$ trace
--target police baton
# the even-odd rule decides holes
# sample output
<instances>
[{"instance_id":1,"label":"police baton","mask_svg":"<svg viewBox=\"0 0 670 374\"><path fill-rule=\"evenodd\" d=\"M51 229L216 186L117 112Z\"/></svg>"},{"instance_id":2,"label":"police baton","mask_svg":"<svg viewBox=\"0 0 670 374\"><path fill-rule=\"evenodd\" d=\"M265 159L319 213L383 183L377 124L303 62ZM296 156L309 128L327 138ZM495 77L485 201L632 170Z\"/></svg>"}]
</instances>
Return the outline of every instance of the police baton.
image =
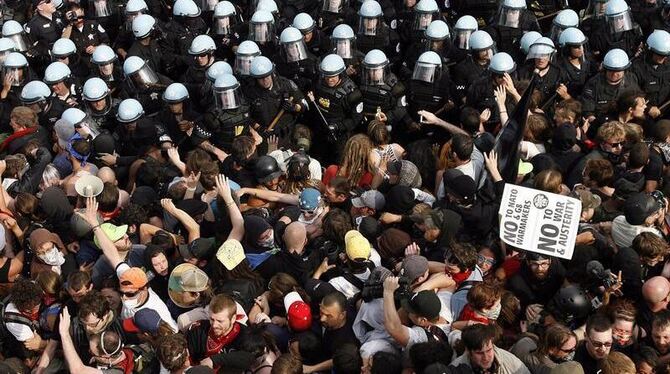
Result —
<instances>
[{"instance_id":1,"label":"police baton","mask_svg":"<svg viewBox=\"0 0 670 374\"><path fill-rule=\"evenodd\" d=\"M284 114L286 110L283 107L277 114L268 127L268 131L272 131L273 129ZM291 103L293 102L293 96L292 96L288 98L288 102Z\"/></svg>"},{"instance_id":2,"label":"police baton","mask_svg":"<svg viewBox=\"0 0 670 374\"><path fill-rule=\"evenodd\" d=\"M324 125L327 129L327 131L330 136L333 140L333 142L337 142L337 136L332 130L329 124L318 105L317 104L314 99L313 96L308 94L307 96L312 103L319 115Z\"/></svg>"}]
</instances>

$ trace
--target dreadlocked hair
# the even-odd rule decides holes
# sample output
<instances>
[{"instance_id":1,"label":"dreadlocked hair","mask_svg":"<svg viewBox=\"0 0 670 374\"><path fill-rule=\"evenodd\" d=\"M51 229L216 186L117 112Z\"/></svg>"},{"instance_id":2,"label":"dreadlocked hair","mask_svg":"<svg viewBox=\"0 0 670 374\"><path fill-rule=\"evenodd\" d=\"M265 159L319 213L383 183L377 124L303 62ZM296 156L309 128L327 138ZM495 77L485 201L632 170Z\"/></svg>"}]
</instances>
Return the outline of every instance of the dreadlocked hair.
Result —
<instances>
[{"instance_id":1,"label":"dreadlocked hair","mask_svg":"<svg viewBox=\"0 0 670 374\"><path fill-rule=\"evenodd\" d=\"M361 134L357 134L348 139L344 148L342 161L337 175L347 177L351 186L357 186L359 181L366 171L371 172L368 161L369 155L373 147L372 143L367 135Z\"/></svg>"}]
</instances>

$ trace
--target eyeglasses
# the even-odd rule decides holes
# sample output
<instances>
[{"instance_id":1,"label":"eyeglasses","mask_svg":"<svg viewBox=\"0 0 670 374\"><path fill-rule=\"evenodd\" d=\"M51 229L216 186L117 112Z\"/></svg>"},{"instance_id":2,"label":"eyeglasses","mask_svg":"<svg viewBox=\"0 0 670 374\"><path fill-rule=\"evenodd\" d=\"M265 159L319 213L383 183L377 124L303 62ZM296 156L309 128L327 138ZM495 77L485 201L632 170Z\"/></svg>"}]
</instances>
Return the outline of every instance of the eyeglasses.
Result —
<instances>
[{"instance_id":1,"label":"eyeglasses","mask_svg":"<svg viewBox=\"0 0 670 374\"><path fill-rule=\"evenodd\" d=\"M612 143L608 142L605 142L613 148L623 147L624 143L623 141L619 142Z\"/></svg>"},{"instance_id":2,"label":"eyeglasses","mask_svg":"<svg viewBox=\"0 0 670 374\"><path fill-rule=\"evenodd\" d=\"M301 213L305 215L311 215L315 213L315 210L314 209L310 210L301 209Z\"/></svg>"},{"instance_id":3,"label":"eyeglasses","mask_svg":"<svg viewBox=\"0 0 670 374\"><path fill-rule=\"evenodd\" d=\"M559 348L560 351L567 354L570 354L576 351L576 346L570 349L565 349Z\"/></svg>"},{"instance_id":4,"label":"eyeglasses","mask_svg":"<svg viewBox=\"0 0 670 374\"><path fill-rule=\"evenodd\" d=\"M96 327L97 326L101 323L102 319L98 319L96 322L92 323L88 323L85 321L81 320L82 324L87 327L92 328Z\"/></svg>"},{"instance_id":5,"label":"eyeglasses","mask_svg":"<svg viewBox=\"0 0 670 374\"><path fill-rule=\"evenodd\" d=\"M550 261L547 261L543 262L530 262L529 264L531 268L549 268L551 264L551 262Z\"/></svg>"},{"instance_id":6,"label":"eyeglasses","mask_svg":"<svg viewBox=\"0 0 670 374\"><path fill-rule=\"evenodd\" d=\"M612 342L603 342L593 341L587 334L587 338L590 343L596 348L611 348L612 344Z\"/></svg>"}]
</instances>

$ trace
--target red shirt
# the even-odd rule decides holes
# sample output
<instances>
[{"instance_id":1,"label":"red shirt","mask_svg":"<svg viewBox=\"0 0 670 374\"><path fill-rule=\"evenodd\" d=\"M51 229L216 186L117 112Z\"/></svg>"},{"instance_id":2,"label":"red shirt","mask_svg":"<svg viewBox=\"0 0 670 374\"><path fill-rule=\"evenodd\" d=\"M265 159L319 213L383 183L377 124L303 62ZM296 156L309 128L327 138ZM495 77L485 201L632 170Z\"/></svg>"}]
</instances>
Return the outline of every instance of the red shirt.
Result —
<instances>
[{"instance_id":1,"label":"red shirt","mask_svg":"<svg viewBox=\"0 0 670 374\"><path fill-rule=\"evenodd\" d=\"M330 180L335 177L336 177L340 167L339 165L330 165L325 171L323 175L322 181L325 185L329 185ZM373 177L372 173L366 171L361 177L357 183L359 187L368 187L372 184Z\"/></svg>"}]
</instances>

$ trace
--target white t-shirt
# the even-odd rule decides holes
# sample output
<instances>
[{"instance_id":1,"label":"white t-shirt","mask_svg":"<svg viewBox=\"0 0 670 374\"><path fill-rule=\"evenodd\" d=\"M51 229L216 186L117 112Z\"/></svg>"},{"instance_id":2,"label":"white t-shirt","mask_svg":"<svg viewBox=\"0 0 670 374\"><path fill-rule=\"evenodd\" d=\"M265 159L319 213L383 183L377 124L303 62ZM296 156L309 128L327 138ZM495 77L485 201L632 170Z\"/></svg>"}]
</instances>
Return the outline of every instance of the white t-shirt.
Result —
<instances>
[{"instance_id":1,"label":"white t-shirt","mask_svg":"<svg viewBox=\"0 0 670 374\"><path fill-rule=\"evenodd\" d=\"M663 237L660 231L654 227L650 227L639 225L632 225L627 222L624 215L619 215L612 222L612 227L611 231L613 240L618 247L630 247L635 237L642 232L650 232L660 237Z\"/></svg>"},{"instance_id":2,"label":"white t-shirt","mask_svg":"<svg viewBox=\"0 0 670 374\"><path fill-rule=\"evenodd\" d=\"M276 150L268 154L276 159L282 171L286 172L287 167L289 158L296 152L289 150ZM322 170L320 162L314 158L310 156L309 170L311 179L322 180Z\"/></svg>"},{"instance_id":3,"label":"white t-shirt","mask_svg":"<svg viewBox=\"0 0 670 374\"><path fill-rule=\"evenodd\" d=\"M174 331L178 331L176 323L172 317L166 305L153 290L149 286L148 291L149 294L147 299L143 304L133 308L128 308L124 303L122 308L121 315L122 319L132 318L136 312L142 309L150 309L154 310L159 314L160 318L171 326ZM118 265L116 270L118 278L126 271L130 269L130 266L125 262Z\"/></svg>"},{"instance_id":4,"label":"white t-shirt","mask_svg":"<svg viewBox=\"0 0 670 374\"><path fill-rule=\"evenodd\" d=\"M7 329L18 341L23 342L33 338L34 334L33 330L28 326L23 324L17 323L4 323ZM8 303L5 310L7 312L19 313L19 311L13 303Z\"/></svg>"},{"instance_id":5,"label":"white t-shirt","mask_svg":"<svg viewBox=\"0 0 670 374\"><path fill-rule=\"evenodd\" d=\"M328 281L336 290L341 292L345 295L348 300L352 298L361 290L349 282L346 278L342 276L338 276ZM354 276L364 282L368 279L371 273L368 268L364 273L354 274Z\"/></svg>"}]
</instances>

